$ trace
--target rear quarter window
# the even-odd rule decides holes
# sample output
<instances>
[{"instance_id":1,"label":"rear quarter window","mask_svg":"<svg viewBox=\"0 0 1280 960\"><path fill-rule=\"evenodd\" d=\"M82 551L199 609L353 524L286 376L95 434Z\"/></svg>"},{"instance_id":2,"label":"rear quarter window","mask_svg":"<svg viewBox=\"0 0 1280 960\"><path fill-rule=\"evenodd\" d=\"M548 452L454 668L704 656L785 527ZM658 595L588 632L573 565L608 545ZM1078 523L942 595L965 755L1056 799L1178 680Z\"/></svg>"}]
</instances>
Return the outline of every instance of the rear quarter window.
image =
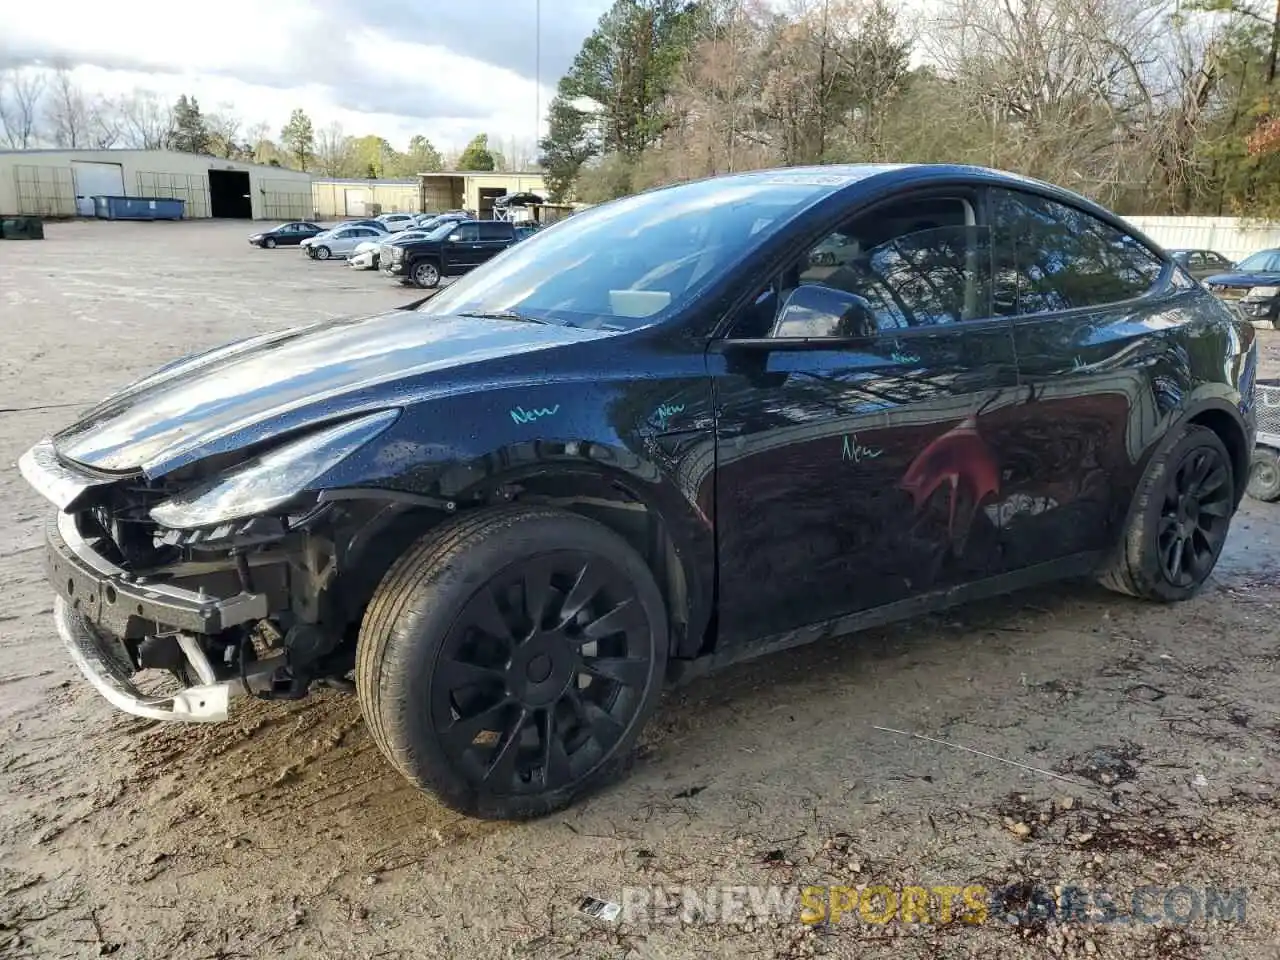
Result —
<instances>
[{"instance_id":1,"label":"rear quarter window","mask_svg":"<svg viewBox=\"0 0 1280 960\"><path fill-rule=\"evenodd\" d=\"M1001 290L997 300L1003 312L1021 316L1108 305L1141 297L1155 288L1165 268L1161 258L1133 236L1084 211L1037 195L996 189L992 191L993 261Z\"/></svg>"}]
</instances>

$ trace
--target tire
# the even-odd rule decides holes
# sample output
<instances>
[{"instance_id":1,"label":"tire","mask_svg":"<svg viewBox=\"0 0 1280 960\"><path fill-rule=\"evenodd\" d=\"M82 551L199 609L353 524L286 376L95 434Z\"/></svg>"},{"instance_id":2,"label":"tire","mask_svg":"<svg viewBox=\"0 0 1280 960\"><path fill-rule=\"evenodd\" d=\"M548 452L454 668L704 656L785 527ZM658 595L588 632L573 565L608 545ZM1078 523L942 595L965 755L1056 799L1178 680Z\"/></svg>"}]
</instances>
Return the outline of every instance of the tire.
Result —
<instances>
[{"instance_id":1,"label":"tire","mask_svg":"<svg viewBox=\"0 0 1280 960\"><path fill-rule=\"evenodd\" d=\"M409 781L464 815L486 819L527 819L559 810L628 768L635 742L661 696L668 646L667 611L648 565L620 536L594 520L542 506L480 510L430 531L394 563L376 589L366 611L359 635L355 678L362 710L379 749ZM527 611L531 602L543 610L540 621Z\"/></svg>"},{"instance_id":2,"label":"tire","mask_svg":"<svg viewBox=\"0 0 1280 960\"><path fill-rule=\"evenodd\" d=\"M1253 453L1247 491L1249 495L1255 499L1266 502L1274 502L1280 499L1280 453L1268 447L1256 447Z\"/></svg>"},{"instance_id":3,"label":"tire","mask_svg":"<svg viewBox=\"0 0 1280 960\"><path fill-rule=\"evenodd\" d=\"M423 260L413 265L410 274L412 282L419 288L430 289L439 285L441 277L439 268L433 261Z\"/></svg>"},{"instance_id":4,"label":"tire","mask_svg":"<svg viewBox=\"0 0 1280 960\"><path fill-rule=\"evenodd\" d=\"M276 247L277 244L274 238L269 237L263 240L263 246L268 249L272 249Z\"/></svg>"},{"instance_id":5,"label":"tire","mask_svg":"<svg viewBox=\"0 0 1280 960\"><path fill-rule=\"evenodd\" d=\"M323 261L329 259L331 255L330 249L326 246L321 245L313 248L313 255L315 259Z\"/></svg>"},{"instance_id":6,"label":"tire","mask_svg":"<svg viewBox=\"0 0 1280 960\"><path fill-rule=\"evenodd\" d=\"M1211 574L1223 546L1236 505L1234 475L1230 455L1217 435L1205 427L1190 425L1183 427L1151 461L1140 483L1114 557L1099 579L1103 586L1114 591L1153 601L1174 602L1193 597Z\"/></svg>"}]
</instances>

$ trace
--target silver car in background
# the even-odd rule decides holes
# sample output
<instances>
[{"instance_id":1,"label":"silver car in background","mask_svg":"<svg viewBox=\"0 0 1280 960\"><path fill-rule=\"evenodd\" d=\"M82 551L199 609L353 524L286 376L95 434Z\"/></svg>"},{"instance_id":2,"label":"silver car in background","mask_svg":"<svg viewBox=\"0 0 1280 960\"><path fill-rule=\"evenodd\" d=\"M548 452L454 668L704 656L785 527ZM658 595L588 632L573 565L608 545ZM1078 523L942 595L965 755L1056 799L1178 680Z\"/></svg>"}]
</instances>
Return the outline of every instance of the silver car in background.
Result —
<instances>
[{"instance_id":1,"label":"silver car in background","mask_svg":"<svg viewBox=\"0 0 1280 960\"><path fill-rule=\"evenodd\" d=\"M319 260L327 260L333 257L348 258L360 243L376 238L385 238L387 234L371 227L361 226L340 226L302 242L301 248L309 257Z\"/></svg>"}]
</instances>

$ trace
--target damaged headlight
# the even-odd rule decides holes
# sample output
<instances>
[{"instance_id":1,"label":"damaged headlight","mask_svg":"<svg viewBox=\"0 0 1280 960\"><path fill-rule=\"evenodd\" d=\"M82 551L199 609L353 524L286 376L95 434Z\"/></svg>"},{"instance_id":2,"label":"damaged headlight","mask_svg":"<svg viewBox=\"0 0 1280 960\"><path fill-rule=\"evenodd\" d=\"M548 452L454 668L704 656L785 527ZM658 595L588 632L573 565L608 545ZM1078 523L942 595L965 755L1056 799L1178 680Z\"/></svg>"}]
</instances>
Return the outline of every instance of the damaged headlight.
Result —
<instances>
[{"instance_id":1,"label":"damaged headlight","mask_svg":"<svg viewBox=\"0 0 1280 960\"><path fill-rule=\"evenodd\" d=\"M272 450L158 504L149 512L152 518L166 527L180 529L198 528L264 514L293 500L310 484L390 425L398 415L399 411L391 410L360 417L320 430Z\"/></svg>"}]
</instances>

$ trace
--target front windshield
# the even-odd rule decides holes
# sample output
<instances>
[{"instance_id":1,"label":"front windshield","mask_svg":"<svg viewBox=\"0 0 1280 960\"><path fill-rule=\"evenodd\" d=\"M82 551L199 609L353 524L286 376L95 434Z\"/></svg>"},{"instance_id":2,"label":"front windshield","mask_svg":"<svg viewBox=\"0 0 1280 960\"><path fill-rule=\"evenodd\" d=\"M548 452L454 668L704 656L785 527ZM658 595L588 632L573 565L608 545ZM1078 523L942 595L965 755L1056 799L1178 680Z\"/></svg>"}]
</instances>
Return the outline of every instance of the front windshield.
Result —
<instances>
[{"instance_id":1,"label":"front windshield","mask_svg":"<svg viewBox=\"0 0 1280 960\"><path fill-rule=\"evenodd\" d=\"M1272 265L1277 256L1274 251L1262 251L1247 258L1238 264L1237 269L1241 272L1262 272L1274 269Z\"/></svg>"},{"instance_id":2,"label":"front windshield","mask_svg":"<svg viewBox=\"0 0 1280 960\"><path fill-rule=\"evenodd\" d=\"M717 280L793 216L833 188L856 179L857 175L816 175L796 171L705 180L633 196L580 212L514 245L480 269L465 276L418 308L428 314L514 315L568 326L610 330L633 330L671 316Z\"/></svg>"}]
</instances>

